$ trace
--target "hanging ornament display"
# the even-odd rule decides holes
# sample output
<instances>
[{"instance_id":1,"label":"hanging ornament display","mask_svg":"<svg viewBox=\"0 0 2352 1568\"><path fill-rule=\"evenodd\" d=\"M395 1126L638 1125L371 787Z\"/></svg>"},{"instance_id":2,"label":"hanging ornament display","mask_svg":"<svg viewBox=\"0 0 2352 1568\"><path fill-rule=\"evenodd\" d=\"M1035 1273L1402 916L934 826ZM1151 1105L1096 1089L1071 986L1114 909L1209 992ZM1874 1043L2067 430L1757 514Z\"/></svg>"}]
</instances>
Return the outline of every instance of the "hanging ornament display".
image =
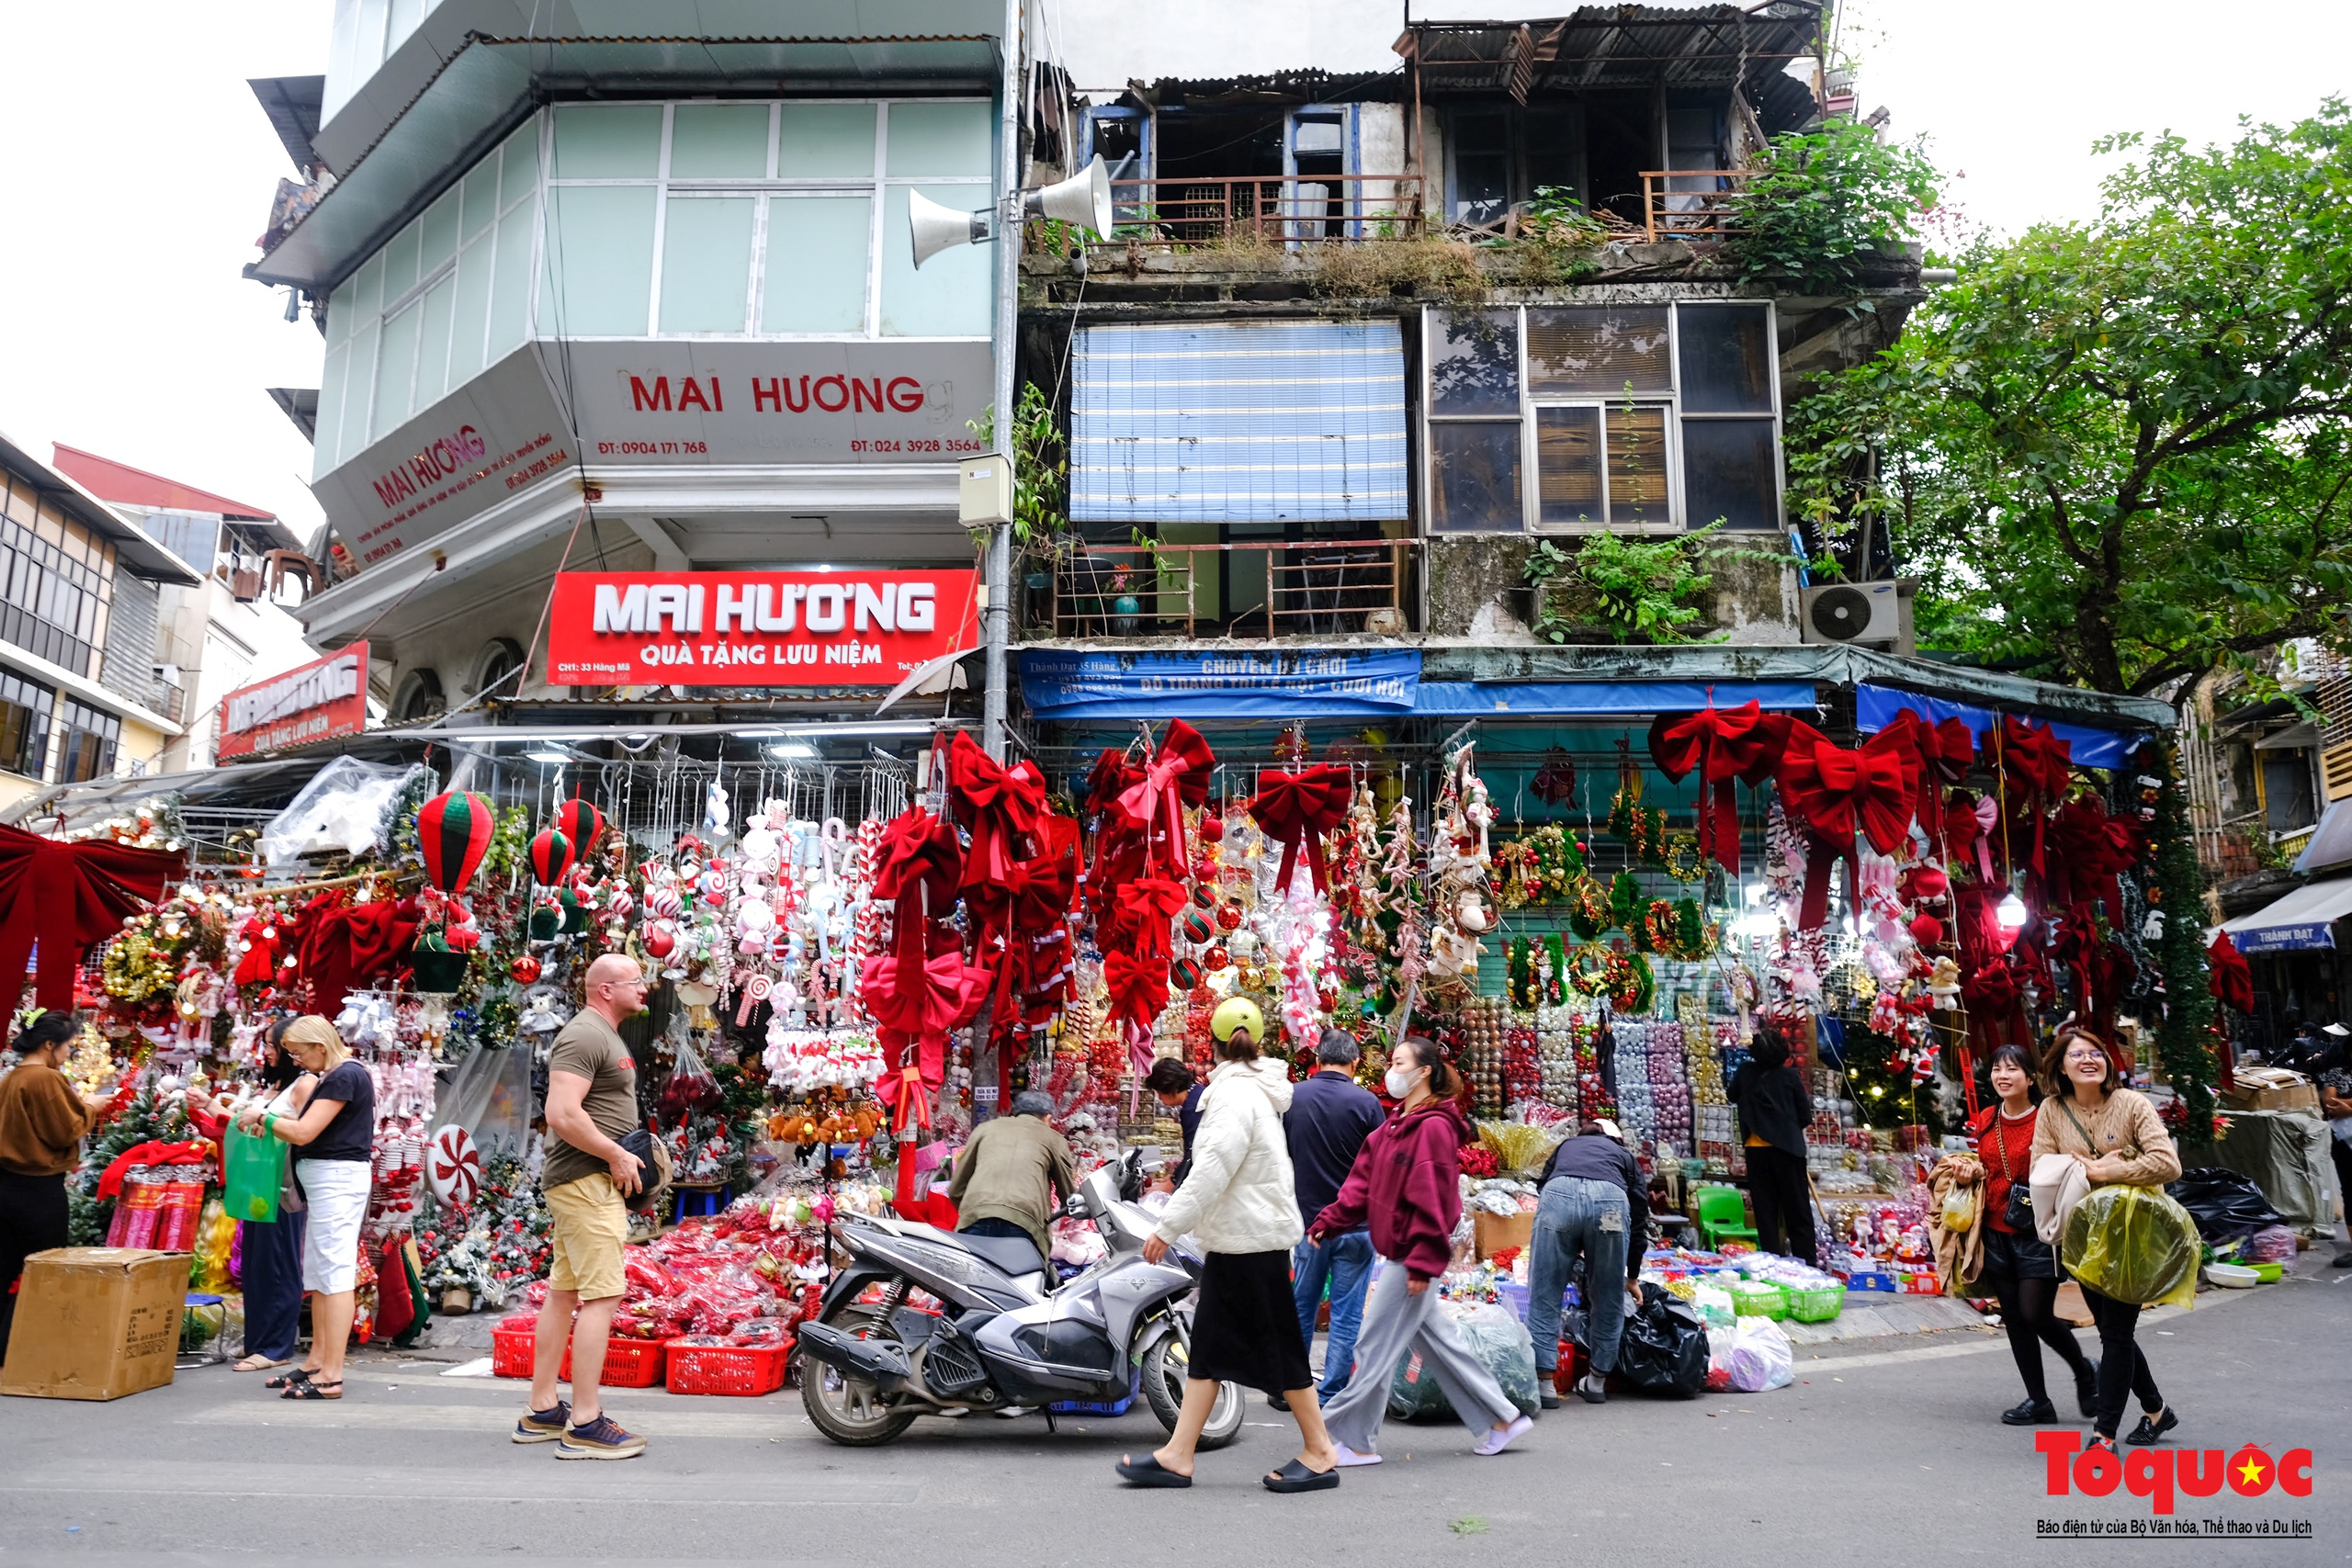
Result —
<instances>
[{"instance_id":1,"label":"hanging ornament display","mask_svg":"<svg viewBox=\"0 0 2352 1568\"><path fill-rule=\"evenodd\" d=\"M542 886L557 886L572 867L574 856L573 841L560 830L550 828L542 829L530 840L527 854L535 879Z\"/></svg>"},{"instance_id":2,"label":"hanging ornament display","mask_svg":"<svg viewBox=\"0 0 2352 1568\"><path fill-rule=\"evenodd\" d=\"M447 895L463 894L479 869L490 847L496 826L494 813L488 799L469 792L451 791L431 797L420 810L417 820L418 843L429 883Z\"/></svg>"}]
</instances>

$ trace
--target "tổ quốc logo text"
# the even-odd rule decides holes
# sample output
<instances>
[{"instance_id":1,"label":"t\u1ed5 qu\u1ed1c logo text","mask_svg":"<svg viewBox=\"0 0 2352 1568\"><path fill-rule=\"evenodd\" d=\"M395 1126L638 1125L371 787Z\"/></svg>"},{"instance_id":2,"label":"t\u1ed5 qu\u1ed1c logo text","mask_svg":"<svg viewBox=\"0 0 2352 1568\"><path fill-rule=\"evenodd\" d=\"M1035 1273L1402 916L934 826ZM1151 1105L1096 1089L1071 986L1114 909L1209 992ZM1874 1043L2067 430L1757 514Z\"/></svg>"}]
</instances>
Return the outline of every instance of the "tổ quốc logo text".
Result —
<instances>
[{"instance_id":1,"label":"t\u1ed5 qu\u1ed1c logo text","mask_svg":"<svg viewBox=\"0 0 2352 1568\"><path fill-rule=\"evenodd\" d=\"M2309 1448L2290 1449L2277 1456L2250 1442L2234 1451L2146 1447L2121 1451L2085 1447L2082 1432L2048 1430L2036 1435L2035 1450L2044 1457L2046 1495L2107 1497L2120 1487L2132 1495L2149 1499L2155 1516L2171 1516L2180 1496L2199 1499L2227 1495L2253 1499L2277 1492L2296 1499L2311 1496L2312 1453Z\"/></svg>"}]
</instances>

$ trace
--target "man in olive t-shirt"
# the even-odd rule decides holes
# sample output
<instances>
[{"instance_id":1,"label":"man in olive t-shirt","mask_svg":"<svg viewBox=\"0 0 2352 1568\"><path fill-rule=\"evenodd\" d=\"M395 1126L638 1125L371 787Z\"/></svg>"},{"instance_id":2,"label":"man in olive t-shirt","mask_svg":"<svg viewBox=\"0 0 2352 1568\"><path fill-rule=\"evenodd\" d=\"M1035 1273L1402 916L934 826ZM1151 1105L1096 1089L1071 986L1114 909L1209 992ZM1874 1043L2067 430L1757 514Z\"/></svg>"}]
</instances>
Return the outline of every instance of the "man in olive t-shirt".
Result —
<instances>
[{"instance_id":1,"label":"man in olive t-shirt","mask_svg":"<svg viewBox=\"0 0 2352 1568\"><path fill-rule=\"evenodd\" d=\"M554 1440L562 1459L625 1459L643 1451L644 1439L627 1432L601 1412L599 1383L613 1314L626 1289L623 1252L628 1228L627 1195L636 1191L642 1178L638 1160L616 1142L638 1124L635 1065L616 1026L643 1008L648 987L638 964L624 955L605 954L593 961L585 976L586 1007L560 1030L552 1047L544 1114L548 1131L540 1185L551 1219L551 1259L548 1294L537 1322L530 1408L513 1434L518 1444ZM568 1405L555 1395L568 1330L572 1350L572 1402Z\"/></svg>"}]
</instances>

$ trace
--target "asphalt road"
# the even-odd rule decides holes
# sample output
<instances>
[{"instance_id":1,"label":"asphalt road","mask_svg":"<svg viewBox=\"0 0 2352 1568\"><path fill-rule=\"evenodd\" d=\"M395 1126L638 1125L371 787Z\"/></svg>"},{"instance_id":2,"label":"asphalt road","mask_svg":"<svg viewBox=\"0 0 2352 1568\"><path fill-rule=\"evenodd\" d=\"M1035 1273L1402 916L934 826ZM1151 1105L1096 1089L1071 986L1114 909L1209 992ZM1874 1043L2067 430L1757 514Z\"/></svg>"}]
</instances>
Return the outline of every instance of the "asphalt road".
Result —
<instances>
[{"instance_id":1,"label":"asphalt road","mask_svg":"<svg viewBox=\"0 0 2352 1568\"><path fill-rule=\"evenodd\" d=\"M506 1440L522 1385L440 1376L438 1365L379 1358L357 1362L344 1403L291 1405L222 1368L183 1373L174 1385L108 1404L0 1400L0 1562L47 1563L505 1562L560 1559L695 1568L939 1564L1563 1562L1674 1565L2126 1562L2307 1564L2352 1557L2352 1274L2325 1268L2325 1249L2283 1283L2244 1293L2207 1292L2195 1313L2165 1315L2143 1331L2156 1377L2185 1418L2170 1447L2313 1450L2311 1495L2181 1500L2175 1520L2310 1522L2306 1539L2237 1533L2217 1540L2044 1537L2040 1520L2152 1521L2150 1502L2129 1495L2049 1497L2031 1435L1995 1419L2019 1394L2004 1340L1981 1330L1854 1344L1800 1360L1793 1388L1675 1403L1629 1398L1549 1413L1512 1452L1478 1460L1458 1426L1392 1427L1382 1468L1350 1473L1338 1492L1277 1498L1254 1479L1292 1452L1293 1429L1259 1404L1236 1447L1207 1457L1190 1493L1138 1493L1119 1488L1110 1468L1119 1451L1159 1442L1148 1413L1113 1420L930 1420L881 1450L834 1448L807 1425L796 1391L744 1401L619 1392L609 1406L652 1444L640 1460L572 1464Z\"/></svg>"}]
</instances>

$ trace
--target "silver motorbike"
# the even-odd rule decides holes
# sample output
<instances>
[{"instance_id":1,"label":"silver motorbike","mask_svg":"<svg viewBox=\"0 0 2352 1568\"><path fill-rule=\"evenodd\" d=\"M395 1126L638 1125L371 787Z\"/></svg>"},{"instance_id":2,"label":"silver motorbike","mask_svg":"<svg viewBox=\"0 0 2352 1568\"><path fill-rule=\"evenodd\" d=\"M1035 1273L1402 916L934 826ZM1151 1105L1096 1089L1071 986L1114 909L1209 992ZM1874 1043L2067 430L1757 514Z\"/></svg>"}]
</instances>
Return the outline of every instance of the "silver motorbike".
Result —
<instances>
[{"instance_id":1,"label":"silver motorbike","mask_svg":"<svg viewBox=\"0 0 2352 1568\"><path fill-rule=\"evenodd\" d=\"M876 1446L898 1438L918 1417L1046 1407L1057 1402L1114 1403L1139 1391L1163 1427L1175 1429L1187 1376L1192 1299L1201 1262L1172 1247L1158 1265L1141 1256L1153 1218L1132 1201L1140 1177L1133 1156L1085 1177L1067 1211L1095 1224L1110 1256L1064 1282L1029 1239L971 1235L888 1218L852 1217L835 1236L849 1256L798 1337L804 1404L813 1424L832 1441L850 1446ZM1200 1441L1201 1449L1222 1449L1239 1436L1247 1406L1238 1384L1223 1383ZM910 1303L917 1289L936 1300L937 1311Z\"/></svg>"}]
</instances>

